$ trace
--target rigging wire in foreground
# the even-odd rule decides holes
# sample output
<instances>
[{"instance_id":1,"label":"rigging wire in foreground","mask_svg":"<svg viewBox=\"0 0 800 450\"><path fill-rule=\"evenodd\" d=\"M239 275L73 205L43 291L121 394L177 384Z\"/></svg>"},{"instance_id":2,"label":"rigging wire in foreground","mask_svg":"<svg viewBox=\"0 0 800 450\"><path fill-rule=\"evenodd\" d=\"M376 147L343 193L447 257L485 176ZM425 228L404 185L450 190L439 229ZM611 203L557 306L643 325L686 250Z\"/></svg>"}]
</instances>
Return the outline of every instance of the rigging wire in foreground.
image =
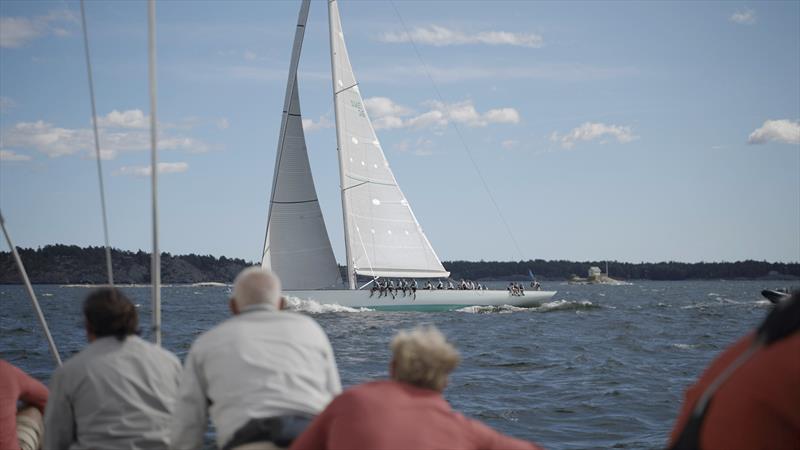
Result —
<instances>
[{"instance_id":1,"label":"rigging wire in foreground","mask_svg":"<svg viewBox=\"0 0 800 450\"><path fill-rule=\"evenodd\" d=\"M94 89L93 82L93 74L90 56L88 32L85 11L84 0L80 0L81 19L89 89L92 117L97 172L99 183L100 197L102 216L102 221L104 236L106 265L108 281L109 286L114 287L111 251L107 217L104 183L101 158Z\"/></svg>"},{"instance_id":2,"label":"rigging wire in foreground","mask_svg":"<svg viewBox=\"0 0 800 450\"><path fill-rule=\"evenodd\" d=\"M523 252L508 222L505 218L481 171L475 160L469 147L458 126L452 121L447 122L455 131L483 187L491 201L513 244L521 260L524 260ZM445 103L444 99L424 60L423 59L413 38L394 1L390 0L389 2L392 6L400 22L403 27L428 79L429 79L440 102Z\"/></svg>"},{"instance_id":3,"label":"rigging wire in foreground","mask_svg":"<svg viewBox=\"0 0 800 450\"><path fill-rule=\"evenodd\" d=\"M49 329L45 318L39 304L20 256L16 248L13 244L9 234L6 228L2 214L0 211L0 226L10 249L13 255L17 268L22 277L26 290L35 310L36 314L46 336L51 353L57 365L61 367L62 363L58 350Z\"/></svg>"},{"instance_id":4,"label":"rigging wire in foreground","mask_svg":"<svg viewBox=\"0 0 800 450\"><path fill-rule=\"evenodd\" d=\"M161 308L160 285L161 280L160 265L160 255L158 237L158 211L157 200L158 196L157 183L158 176L157 153L157 101L156 68L156 41L155 0L148 0L148 65L150 110L151 171L152 209L152 225L153 247L151 258L152 308L152 330L155 344L161 346Z\"/></svg>"}]
</instances>

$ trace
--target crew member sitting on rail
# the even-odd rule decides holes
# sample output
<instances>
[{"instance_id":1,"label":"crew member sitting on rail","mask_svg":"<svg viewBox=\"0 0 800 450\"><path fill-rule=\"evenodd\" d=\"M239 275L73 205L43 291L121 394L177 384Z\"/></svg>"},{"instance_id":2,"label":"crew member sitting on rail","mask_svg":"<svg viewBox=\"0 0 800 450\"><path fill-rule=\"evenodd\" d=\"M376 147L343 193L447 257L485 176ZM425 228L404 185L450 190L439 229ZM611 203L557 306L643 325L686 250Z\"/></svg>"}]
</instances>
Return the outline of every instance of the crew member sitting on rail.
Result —
<instances>
[{"instance_id":1,"label":"crew member sitting on rail","mask_svg":"<svg viewBox=\"0 0 800 450\"><path fill-rule=\"evenodd\" d=\"M36 450L40 448L43 429L42 413L44 412L48 396L48 389L40 382L31 377L18 368L4 360L0 358L0 449L17 450ZM22 408L18 411L18 402L22 402Z\"/></svg>"},{"instance_id":2,"label":"crew member sitting on rail","mask_svg":"<svg viewBox=\"0 0 800 450\"><path fill-rule=\"evenodd\" d=\"M430 280L428 280L425 285L424 289L427 290L432 290L433 288L433 286Z\"/></svg>"},{"instance_id":3,"label":"crew member sitting on rail","mask_svg":"<svg viewBox=\"0 0 800 450\"><path fill-rule=\"evenodd\" d=\"M89 294L83 305L85 324L89 345L54 371L50 384L50 394L45 411L44 450L69 450L150 448L163 449L169 446L169 420L178 386L180 362L173 354L137 336L138 316L136 308L119 289L103 288Z\"/></svg>"},{"instance_id":4,"label":"crew member sitting on rail","mask_svg":"<svg viewBox=\"0 0 800 450\"><path fill-rule=\"evenodd\" d=\"M442 395L450 373L459 363L458 352L434 326L399 332L390 343L393 355L389 370L391 380L370 382L350 389L337 397L293 444L291 450L363 449L380 450L442 448L472 450L534 450L540 448L531 443L506 436L476 420L470 419L454 411Z\"/></svg>"},{"instance_id":5,"label":"crew member sitting on rail","mask_svg":"<svg viewBox=\"0 0 800 450\"><path fill-rule=\"evenodd\" d=\"M193 344L186 359L172 421L172 449L202 449L209 414L216 430L216 442L219 449L270 449L286 447L342 388L331 346L325 333L313 319L305 315L284 311L285 303L281 295L280 281L271 271L253 266L237 275L229 305L233 316L200 336Z\"/></svg>"},{"instance_id":6,"label":"crew member sitting on rail","mask_svg":"<svg viewBox=\"0 0 800 450\"><path fill-rule=\"evenodd\" d=\"M439 280L436 289L439 290L444 289L444 286L442 280Z\"/></svg>"}]
</instances>

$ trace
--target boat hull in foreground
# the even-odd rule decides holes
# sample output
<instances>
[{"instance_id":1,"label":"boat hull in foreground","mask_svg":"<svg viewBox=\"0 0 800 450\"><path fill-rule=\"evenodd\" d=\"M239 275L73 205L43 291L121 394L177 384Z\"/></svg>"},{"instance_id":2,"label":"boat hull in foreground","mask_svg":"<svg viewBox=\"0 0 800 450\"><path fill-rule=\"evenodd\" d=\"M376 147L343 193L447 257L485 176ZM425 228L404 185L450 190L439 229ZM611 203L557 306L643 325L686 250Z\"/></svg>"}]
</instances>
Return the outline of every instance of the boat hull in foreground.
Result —
<instances>
[{"instance_id":1,"label":"boat hull in foreground","mask_svg":"<svg viewBox=\"0 0 800 450\"><path fill-rule=\"evenodd\" d=\"M448 310L471 306L499 306L508 305L520 307L534 307L548 301L555 295L557 291L528 291L523 295L510 295L509 291L497 290L417 290L415 297L409 293L404 296L402 291L394 297L387 295L381 296L376 292L371 296L370 290L342 290L320 290L286 291L286 295L304 300L309 300L324 304L334 304L347 307L358 308L366 308L382 310L415 310L419 311L440 310Z\"/></svg>"}]
</instances>

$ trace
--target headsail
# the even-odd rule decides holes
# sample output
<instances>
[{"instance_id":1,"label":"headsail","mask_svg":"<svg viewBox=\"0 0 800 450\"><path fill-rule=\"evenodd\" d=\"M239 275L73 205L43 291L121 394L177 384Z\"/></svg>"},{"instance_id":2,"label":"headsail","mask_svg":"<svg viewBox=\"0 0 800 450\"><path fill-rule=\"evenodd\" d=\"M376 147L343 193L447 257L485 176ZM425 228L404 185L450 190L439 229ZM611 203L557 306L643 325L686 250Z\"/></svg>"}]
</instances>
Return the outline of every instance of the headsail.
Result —
<instances>
[{"instance_id":1,"label":"headsail","mask_svg":"<svg viewBox=\"0 0 800 450\"><path fill-rule=\"evenodd\" d=\"M297 70L310 0L303 0L301 8L293 48L279 138L262 263L262 267L269 267L280 276L284 289L317 289L341 286L341 277L332 249L318 201L309 162L302 124L297 79Z\"/></svg>"},{"instance_id":2,"label":"headsail","mask_svg":"<svg viewBox=\"0 0 800 450\"><path fill-rule=\"evenodd\" d=\"M353 288L353 274L393 277L445 277L450 274L443 267L416 219L387 162L364 105L348 56L336 0L329 0L329 19L334 97L342 195L350 284Z\"/></svg>"}]
</instances>

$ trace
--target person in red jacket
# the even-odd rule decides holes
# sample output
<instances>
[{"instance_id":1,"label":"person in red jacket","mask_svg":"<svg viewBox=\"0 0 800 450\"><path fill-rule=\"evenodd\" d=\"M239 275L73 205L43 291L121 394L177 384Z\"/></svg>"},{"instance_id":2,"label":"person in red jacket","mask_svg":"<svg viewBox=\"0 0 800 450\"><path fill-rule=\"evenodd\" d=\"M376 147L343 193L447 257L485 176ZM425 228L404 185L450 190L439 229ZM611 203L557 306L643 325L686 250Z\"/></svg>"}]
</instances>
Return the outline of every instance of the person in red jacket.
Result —
<instances>
[{"instance_id":1,"label":"person in red jacket","mask_svg":"<svg viewBox=\"0 0 800 450\"><path fill-rule=\"evenodd\" d=\"M391 380L367 383L348 390L335 398L292 445L291 450L341 450L364 449L379 450L402 449L473 449L534 450L539 448L534 444L506 436L479 422L465 417L452 409L442 395L450 373L459 363L459 354L435 327L426 327L397 333L391 345L393 356L390 368Z\"/></svg>"},{"instance_id":2,"label":"person in red jacket","mask_svg":"<svg viewBox=\"0 0 800 450\"><path fill-rule=\"evenodd\" d=\"M25 444L29 444L36 448L41 437L41 429L42 417L48 397L48 390L43 384L24 373L23 371L4 360L0 359L0 449L7 450L20 450L20 441L18 437L18 413L17 403L21 401L27 406L35 408L31 409L24 408L19 414L20 425L25 424L20 436Z\"/></svg>"},{"instance_id":3,"label":"person in red jacket","mask_svg":"<svg viewBox=\"0 0 800 450\"><path fill-rule=\"evenodd\" d=\"M779 302L756 331L746 335L716 358L694 386L687 390L684 403L670 438L670 449L736 450L740 449L757 450L800 449L800 290L790 298Z\"/></svg>"}]
</instances>

